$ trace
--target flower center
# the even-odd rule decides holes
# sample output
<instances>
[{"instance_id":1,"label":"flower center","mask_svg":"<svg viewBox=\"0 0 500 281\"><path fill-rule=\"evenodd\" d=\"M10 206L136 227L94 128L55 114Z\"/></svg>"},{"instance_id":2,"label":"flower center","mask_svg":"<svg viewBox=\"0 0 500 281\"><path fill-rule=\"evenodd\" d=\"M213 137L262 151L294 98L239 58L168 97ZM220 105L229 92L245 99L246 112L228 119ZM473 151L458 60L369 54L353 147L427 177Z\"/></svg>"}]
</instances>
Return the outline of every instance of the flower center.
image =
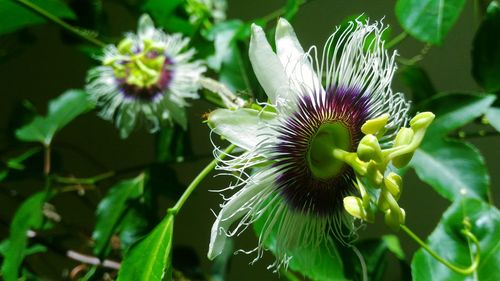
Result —
<instances>
[{"instance_id":1,"label":"flower center","mask_svg":"<svg viewBox=\"0 0 500 281\"><path fill-rule=\"evenodd\" d=\"M122 40L118 46L118 50L121 55L103 63L112 67L116 78L119 80L125 95L136 98L143 99L149 99L153 98L164 90L168 85L172 77L172 63L170 59L164 55L163 47L155 45L153 41L145 39L140 47L129 38Z\"/></svg>"},{"instance_id":2,"label":"flower center","mask_svg":"<svg viewBox=\"0 0 500 281\"><path fill-rule=\"evenodd\" d=\"M350 133L347 127L341 122L335 121L322 124L317 131L310 142L308 151L307 152L307 163L310 170L314 177L324 180L328 180L334 177L342 170L344 163L333 156L333 148L339 148L345 150L349 150L352 145L351 140Z\"/></svg>"}]
</instances>

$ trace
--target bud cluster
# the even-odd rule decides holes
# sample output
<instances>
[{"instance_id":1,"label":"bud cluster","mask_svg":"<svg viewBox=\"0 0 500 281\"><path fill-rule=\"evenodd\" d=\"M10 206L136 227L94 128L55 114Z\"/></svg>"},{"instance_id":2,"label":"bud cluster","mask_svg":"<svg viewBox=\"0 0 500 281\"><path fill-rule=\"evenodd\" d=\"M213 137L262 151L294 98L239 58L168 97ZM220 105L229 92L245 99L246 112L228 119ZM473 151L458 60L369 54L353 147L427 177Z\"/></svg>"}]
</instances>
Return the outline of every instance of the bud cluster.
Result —
<instances>
[{"instance_id":1,"label":"bud cluster","mask_svg":"<svg viewBox=\"0 0 500 281\"><path fill-rule=\"evenodd\" d=\"M410 128L401 128L396 135L391 148L382 149L378 140L384 135L389 116L385 114L377 118L366 121L360 130L366 135L360 141L356 152L347 152L338 148L334 149L334 156L352 167L356 175L357 182L356 186L359 191L360 197L354 196L348 196L343 199L344 207L349 214L364 221L373 222L377 208L385 214L385 223L394 230L399 230L399 226L405 222L405 211L397 204L402 192L403 184L402 177L394 172L387 171L390 163L397 168L402 168L407 165L424 138L426 130L432 122L435 116L430 112L424 112L416 115L410 122ZM365 183L374 188L373 192L365 187Z\"/></svg>"}]
</instances>

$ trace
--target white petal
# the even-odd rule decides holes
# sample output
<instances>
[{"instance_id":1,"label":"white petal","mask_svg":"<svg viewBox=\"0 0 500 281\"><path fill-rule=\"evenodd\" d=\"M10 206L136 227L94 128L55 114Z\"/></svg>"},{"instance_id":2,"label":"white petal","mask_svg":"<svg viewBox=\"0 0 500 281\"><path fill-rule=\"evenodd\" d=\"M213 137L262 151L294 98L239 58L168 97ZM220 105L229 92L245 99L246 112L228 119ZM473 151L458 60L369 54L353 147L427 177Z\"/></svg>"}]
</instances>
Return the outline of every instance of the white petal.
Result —
<instances>
[{"instance_id":1,"label":"white petal","mask_svg":"<svg viewBox=\"0 0 500 281\"><path fill-rule=\"evenodd\" d=\"M227 236L226 234L233 223L241 218L259 204L248 204L248 202L252 201L256 203L260 203L260 200L251 200L261 192L266 190L266 188L271 184L272 178L269 172L261 172L263 173L256 174L242 189L232 196L230 200L223 206L212 227L209 248L207 256L211 261L223 251Z\"/></svg>"},{"instance_id":2,"label":"white petal","mask_svg":"<svg viewBox=\"0 0 500 281\"><path fill-rule=\"evenodd\" d=\"M321 89L321 81L316 74L310 61L306 55L300 43L297 38L293 28L287 20L283 18L280 18L277 24L275 36L277 54L283 66L288 77L294 80L294 83L298 83L298 86L304 86L311 90L317 90Z\"/></svg>"},{"instance_id":3,"label":"white petal","mask_svg":"<svg viewBox=\"0 0 500 281\"><path fill-rule=\"evenodd\" d=\"M276 119L276 114L271 112L261 112L257 110L244 108L241 108L236 110L222 109L218 109L210 113L208 120L208 124L215 132L234 144L249 151L251 151L263 140L273 132L266 123Z\"/></svg>"},{"instance_id":4,"label":"white petal","mask_svg":"<svg viewBox=\"0 0 500 281\"><path fill-rule=\"evenodd\" d=\"M249 49L249 57L254 71L259 82L265 91L271 102L271 103L275 104L277 97L280 92L285 91L289 88L288 84L288 80L285 74L285 71L277 56L273 51L265 36L265 34L261 27L254 24L252 26L252 34Z\"/></svg>"},{"instance_id":5,"label":"white petal","mask_svg":"<svg viewBox=\"0 0 500 281\"><path fill-rule=\"evenodd\" d=\"M138 24L138 34L140 38L152 38L155 31L154 23L153 22L150 16L146 14L143 14L140 18Z\"/></svg>"}]
</instances>

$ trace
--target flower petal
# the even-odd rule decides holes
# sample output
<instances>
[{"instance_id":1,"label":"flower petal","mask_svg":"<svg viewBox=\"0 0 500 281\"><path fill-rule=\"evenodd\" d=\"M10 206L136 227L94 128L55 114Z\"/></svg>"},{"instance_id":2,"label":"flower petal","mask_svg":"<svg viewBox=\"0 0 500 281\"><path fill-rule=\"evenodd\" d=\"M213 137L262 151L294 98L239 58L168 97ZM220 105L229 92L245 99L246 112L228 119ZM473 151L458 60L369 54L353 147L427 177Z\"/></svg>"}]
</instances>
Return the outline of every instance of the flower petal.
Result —
<instances>
[{"instance_id":1,"label":"flower petal","mask_svg":"<svg viewBox=\"0 0 500 281\"><path fill-rule=\"evenodd\" d=\"M252 34L249 49L249 56L253 69L258 80L272 103L275 104L278 93L289 88L289 84L283 66L267 41L265 34L261 27L254 24L252 24Z\"/></svg>"},{"instance_id":2,"label":"flower petal","mask_svg":"<svg viewBox=\"0 0 500 281\"><path fill-rule=\"evenodd\" d=\"M272 131L265 123L276 119L276 114L272 112L253 110L255 109L241 108L236 110L222 109L218 109L210 113L208 119L208 123L214 132L225 138L232 143L240 147L250 151L254 149L265 137L272 133Z\"/></svg>"},{"instance_id":3,"label":"flower petal","mask_svg":"<svg viewBox=\"0 0 500 281\"><path fill-rule=\"evenodd\" d=\"M246 214L259 205L260 200L255 200L255 196L264 191L269 187L273 178L267 170L252 177L244 187L232 196L230 200L226 202L218 215L216 220L212 226L210 242L207 256L211 261L223 251L225 242L228 235L229 229L233 223L241 218ZM236 229L240 226L244 224L240 224Z\"/></svg>"},{"instance_id":4,"label":"flower petal","mask_svg":"<svg viewBox=\"0 0 500 281\"><path fill-rule=\"evenodd\" d=\"M154 35L155 29L154 24L150 16L146 14L144 14L139 18L138 27L138 34L140 38L150 38Z\"/></svg>"},{"instance_id":5,"label":"flower petal","mask_svg":"<svg viewBox=\"0 0 500 281\"><path fill-rule=\"evenodd\" d=\"M317 90L321 89L321 82L313 68L313 67L309 59L306 55L300 43L297 38L293 28L287 20L283 18L280 18L277 24L275 36L277 54L281 63L284 67L287 76L292 79L301 86L305 86L310 90Z\"/></svg>"}]
</instances>

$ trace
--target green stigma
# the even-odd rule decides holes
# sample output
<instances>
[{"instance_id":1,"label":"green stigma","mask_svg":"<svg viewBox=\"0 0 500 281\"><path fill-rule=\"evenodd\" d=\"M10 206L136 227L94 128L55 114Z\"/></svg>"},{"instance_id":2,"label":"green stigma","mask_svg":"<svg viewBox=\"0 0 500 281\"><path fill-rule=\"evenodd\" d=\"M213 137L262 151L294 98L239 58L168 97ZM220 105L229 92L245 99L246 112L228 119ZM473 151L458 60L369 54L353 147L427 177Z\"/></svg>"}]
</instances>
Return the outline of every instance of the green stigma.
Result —
<instances>
[{"instance_id":1,"label":"green stigma","mask_svg":"<svg viewBox=\"0 0 500 281\"><path fill-rule=\"evenodd\" d=\"M330 179L337 175L341 170L345 163L334 156L333 151L336 148L349 151L352 145L350 132L343 122L335 121L328 123L322 124L310 142L307 154L307 162L310 170L314 177L324 180Z\"/></svg>"},{"instance_id":2,"label":"green stigma","mask_svg":"<svg viewBox=\"0 0 500 281\"><path fill-rule=\"evenodd\" d=\"M144 46L140 52L133 51L134 45L132 39L126 38L119 43L117 47L118 50L121 55L111 59L104 61L104 65L111 66L113 69L115 76L120 79L123 79L126 84L136 86L142 88L147 88L156 84L160 81L162 72L166 58L161 47L155 45L153 41L149 40L143 40L143 46Z\"/></svg>"}]
</instances>

